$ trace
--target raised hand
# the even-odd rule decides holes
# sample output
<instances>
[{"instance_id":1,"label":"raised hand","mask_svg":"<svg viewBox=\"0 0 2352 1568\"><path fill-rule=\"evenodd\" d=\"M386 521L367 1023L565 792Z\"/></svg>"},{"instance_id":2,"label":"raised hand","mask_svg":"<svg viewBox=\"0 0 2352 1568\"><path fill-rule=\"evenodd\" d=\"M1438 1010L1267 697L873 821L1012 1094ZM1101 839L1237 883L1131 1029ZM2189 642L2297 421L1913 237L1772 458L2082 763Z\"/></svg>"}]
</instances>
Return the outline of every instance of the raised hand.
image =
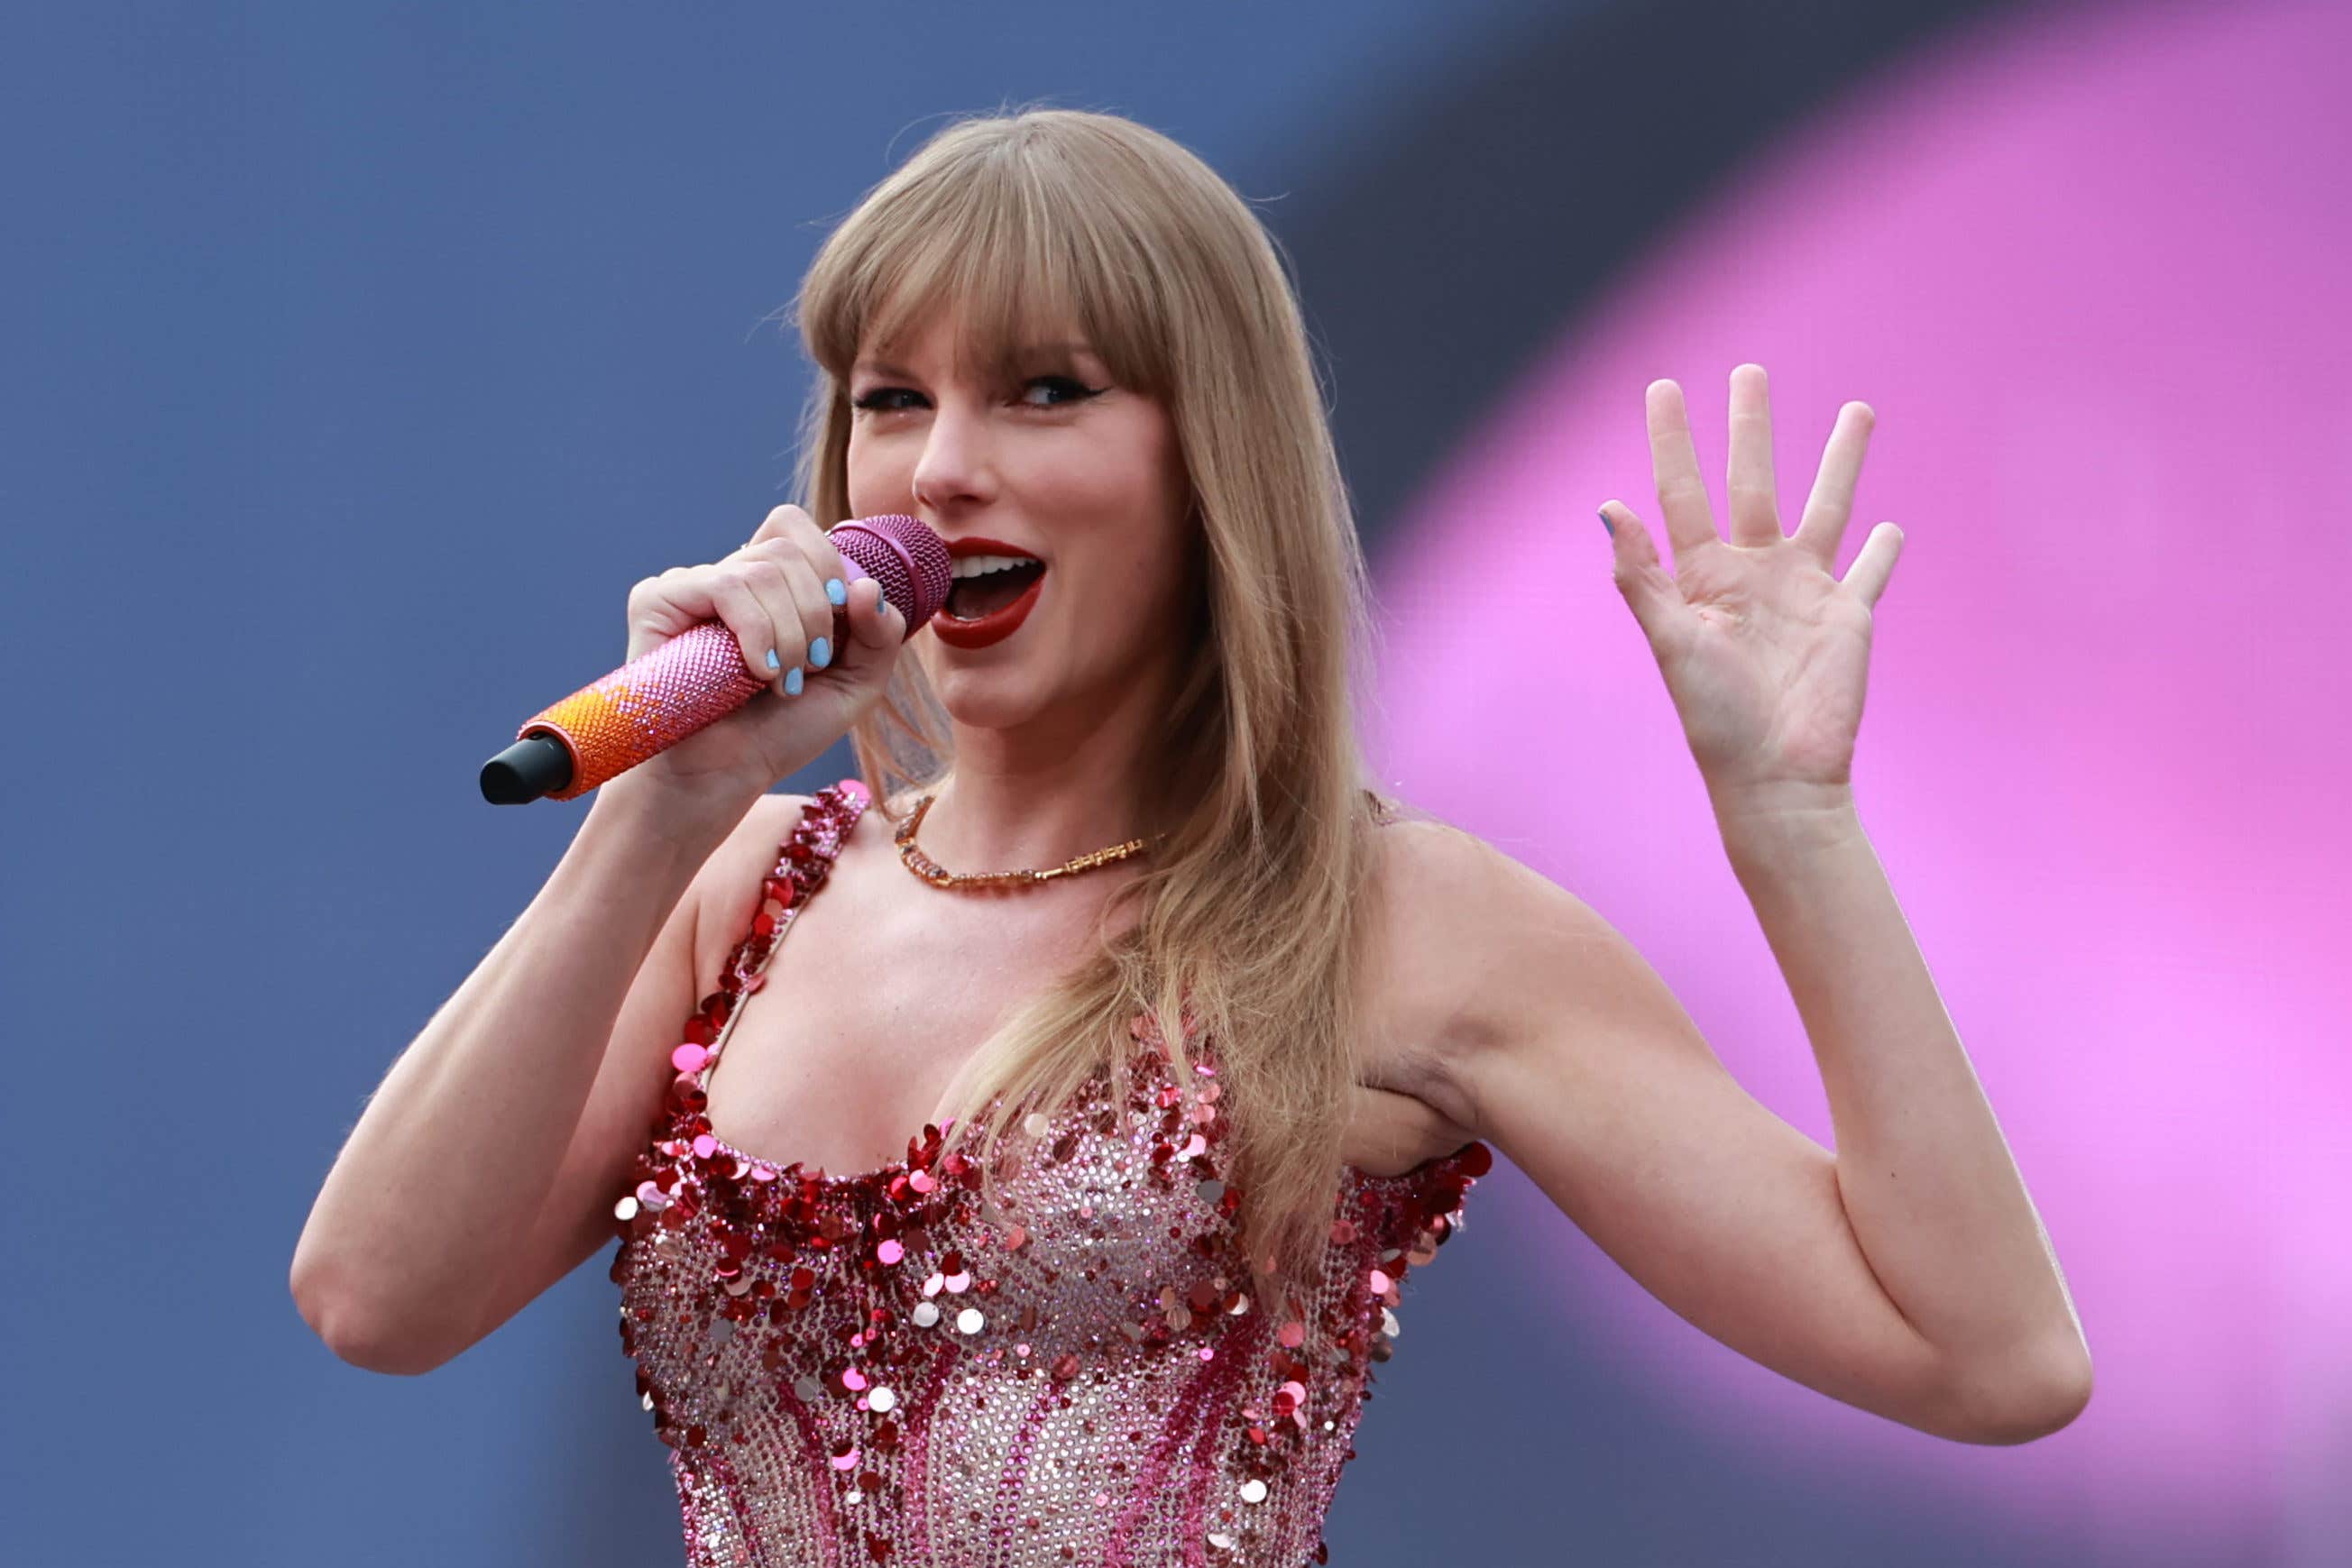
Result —
<instances>
[{"instance_id":1,"label":"raised hand","mask_svg":"<svg viewBox=\"0 0 2352 1568\"><path fill-rule=\"evenodd\" d=\"M1655 482L1675 559L1670 575L1637 515L1621 502L1603 503L1600 513L1613 535L1614 580L1648 641L1717 809L1750 815L1851 802L1851 761L1864 701L1873 612L1902 548L1903 532L1889 521L1874 527L1843 580L1833 570L1875 414L1860 401L1842 405L1796 532L1784 536L1776 498L1766 371L1750 362L1731 371L1727 492L1731 526L1728 543L1719 535L1703 483L1681 390L1671 379L1652 382L1646 392L1647 419Z\"/></svg>"}]
</instances>

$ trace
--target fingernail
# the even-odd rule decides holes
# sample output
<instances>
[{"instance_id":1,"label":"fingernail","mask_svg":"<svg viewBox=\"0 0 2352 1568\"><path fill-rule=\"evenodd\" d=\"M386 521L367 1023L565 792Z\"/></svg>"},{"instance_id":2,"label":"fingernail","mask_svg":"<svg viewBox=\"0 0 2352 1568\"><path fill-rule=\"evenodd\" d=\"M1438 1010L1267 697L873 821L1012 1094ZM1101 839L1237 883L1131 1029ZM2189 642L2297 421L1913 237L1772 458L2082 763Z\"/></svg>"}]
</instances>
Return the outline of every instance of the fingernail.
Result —
<instances>
[{"instance_id":1,"label":"fingernail","mask_svg":"<svg viewBox=\"0 0 2352 1568\"><path fill-rule=\"evenodd\" d=\"M778 670L781 666L779 655L773 648L767 651L766 659L767 664L771 671Z\"/></svg>"},{"instance_id":2,"label":"fingernail","mask_svg":"<svg viewBox=\"0 0 2352 1568\"><path fill-rule=\"evenodd\" d=\"M822 669L829 664L831 652L828 639L821 636L814 639L810 649L811 663L814 668Z\"/></svg>"},{"instance_id":3,"label":"fingernail","mask_svg":"<svg viewBox=\"0 0 2352 1568\"><path fill-rule=\"evenodd\" d=\"M796 667L786 675L784 684L786 692L790 695L798 695L803 688L803 674L800 668Z\"/></svg>"},{"instance_id":4,"label":"fingernail","mask_svg":"<svg viewBox=\"0 0 2352 1568\"><path fill-rule=\"evenodd\" d=\"M836 606L845 605L846 599L846 590L844 581L837 578L828 578L824 585L825 593L830 602Z\"/></svg>"},{"instance_id":5,"label":"fingernail","mask_svg":"<svg viewBox=\"0 0 2352 1568\"><path fill-rule=\"evenodd\" d=\"M1597 512L1612 539L1613 538L1613 524L1611 520L1605 509L1601 508Z\"/></svg>"}]
</instances>

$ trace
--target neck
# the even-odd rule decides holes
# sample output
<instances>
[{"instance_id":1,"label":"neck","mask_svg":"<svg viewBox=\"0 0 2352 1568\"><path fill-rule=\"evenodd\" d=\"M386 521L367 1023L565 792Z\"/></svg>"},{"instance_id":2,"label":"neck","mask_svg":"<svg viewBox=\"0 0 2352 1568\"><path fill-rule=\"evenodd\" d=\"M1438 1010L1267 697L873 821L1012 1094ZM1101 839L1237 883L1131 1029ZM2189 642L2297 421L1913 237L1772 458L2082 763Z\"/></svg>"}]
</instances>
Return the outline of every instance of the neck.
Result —
<instances>
[{"instance_id":1,"label":"neck","mask_svg":"<svg viewBox=\"0 0 2352 1568\"><path fill-rule=\"evenodd\" d=\"M1165 697L1136 685L1121 699L1087 714L1065 710L1011 729L955 725L956 758L950 771L931 791L934 799L919 832L922 851L952 872L971 873L1019 868L1049 869L1079 855L1167 831L1165 801L1146 740L1165 719ZM1141 867L1146 856L1089 872L1087 881Z\"/></svg>"},{"instance_id":2,"label":"neck","mask_svg":"<svg viewBox=\"0 0 2352 1568\"><path fill-rule=\"evenodd\" d=\"M976 770L968 759L960 759L953 771L929 791L934 799L922 821L919 839L925 854L953 872L972 873L1024 868L1046 870L1087 853L1156 832L1145 823L1141 795L1127 779L1066 766L1047 775ZM1116 868L1103 866L1088 875L1105 877Z\"/></svg>"},{"instance_id":3,"label":"neck","mask_svg":"<svg viewBox=\"0 0 2352 1568\"><path fill-rule=\"evenodd\" d=\"M1056 699L995 725L979 721L982 712L963 712L959 670L935 670L934 685L950 715L956 758L936 787L918 836L926 854L953 873L1045 869L1130 840L1156 840L1184 810L1175 796L1187 787L1163 776L1161 745L1181 677L1181 660L1164 652L1056 693ZM1151 862L1148 853L1098 868L1069 882L1097 882L1137 873Z\"/></svg>"}]
</instances>

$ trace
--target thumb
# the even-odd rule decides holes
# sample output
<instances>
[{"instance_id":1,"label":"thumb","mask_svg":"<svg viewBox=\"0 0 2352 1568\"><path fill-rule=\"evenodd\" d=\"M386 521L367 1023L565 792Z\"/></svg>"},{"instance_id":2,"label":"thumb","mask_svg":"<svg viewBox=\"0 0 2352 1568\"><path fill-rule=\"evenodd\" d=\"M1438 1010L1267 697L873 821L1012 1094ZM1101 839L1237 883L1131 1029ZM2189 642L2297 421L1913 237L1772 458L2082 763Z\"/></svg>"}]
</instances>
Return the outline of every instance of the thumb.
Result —
<instances>
[{"instance_id":1,"label":"thumb","mask_svg":"<svg viewBox=\"0 0 2352 1568\"><path fill-rule=\"evenodd\" d=\"M906 618L882 596L879 580L865 576L850 585L845 605L848 636L835 662L860 672L877 666L887 669L895 660L906 635Z\"/></svg>"},{"instance_id":2,"label":"thumb","mask_svg":"<svg viewBox=\"0 0 2352 1568\"><path fill-rule=\"evenodd\" d=\"M1598 513L1611 535L1612 549L1612 580L1643 632L1657 644L1665 628L1669 606L1680 597L1654 549L1647 528L1629 507L1613 501L1601 503Z\"/></svg>"}]
</instances>

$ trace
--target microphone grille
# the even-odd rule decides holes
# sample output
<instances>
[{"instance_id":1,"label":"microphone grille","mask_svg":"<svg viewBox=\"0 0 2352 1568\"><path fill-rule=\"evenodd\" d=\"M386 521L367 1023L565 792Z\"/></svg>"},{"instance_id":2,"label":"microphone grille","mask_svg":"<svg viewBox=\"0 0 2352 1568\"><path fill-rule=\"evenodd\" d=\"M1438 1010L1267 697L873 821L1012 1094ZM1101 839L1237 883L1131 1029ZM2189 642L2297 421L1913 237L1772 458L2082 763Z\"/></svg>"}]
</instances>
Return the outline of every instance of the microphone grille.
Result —
<instances>
[{"instance_id":1,"label":"microphone grille","mask_svg":"<svg viewBox=\"0 0 2352 1568\"><path fill-rule=\"evenodd\" d=\"M842 555L880 582L885 597L906 616L909 634L943 608L951 578L950 558L944 541L918 518L901 514L885 514L837 523L827 534Z\"/></svg>"}]
</instances>

